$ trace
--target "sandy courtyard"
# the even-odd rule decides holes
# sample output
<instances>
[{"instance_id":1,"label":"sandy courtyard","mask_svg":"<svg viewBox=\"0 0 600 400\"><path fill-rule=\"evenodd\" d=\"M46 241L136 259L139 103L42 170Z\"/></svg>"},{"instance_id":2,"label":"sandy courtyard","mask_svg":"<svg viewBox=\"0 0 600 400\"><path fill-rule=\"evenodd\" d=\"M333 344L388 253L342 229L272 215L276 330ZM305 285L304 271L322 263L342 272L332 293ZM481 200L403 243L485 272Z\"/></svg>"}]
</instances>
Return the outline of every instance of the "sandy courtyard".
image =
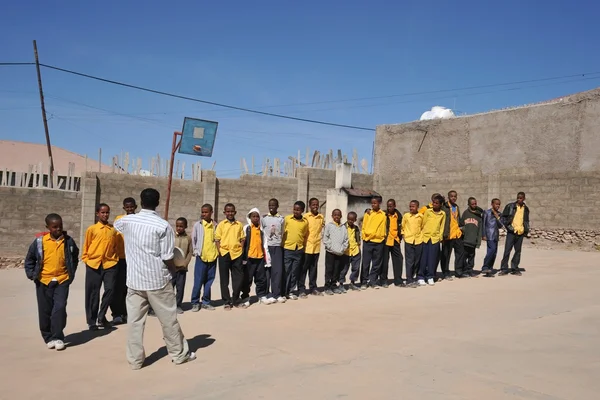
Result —
<instances>
[{"instance_id":1,"label":"sandy courtyard","mask_svg":"<svg viewBox=\"0 0 600 400\"><path fill-rule=\"evenodd\" d=\"M21 270L0 271L1 369L0 399L104 399L108 398L145 399L408 399L474 399L592 400L600 398L600 302L597 295L600 284L600 253L537 250L526 248L523 254L524 275L444 282L432 287L413 289L391 288L263 306L255 305L246 310L187 312L179 318L184 331L199 359L183 366L172 365L163 346L158 320L148 318L145 341L149 365L139 371L130 371L124 355L127 326L93 334L86 331L83 298L84 269L80 271L69 295L67 340L71 345L62 353L46 349L39 333L34 289ZM185 299L189 301L193 274L190 270ZM217 282L212 297L220 297Z\"/></svg>"}]
</instances>

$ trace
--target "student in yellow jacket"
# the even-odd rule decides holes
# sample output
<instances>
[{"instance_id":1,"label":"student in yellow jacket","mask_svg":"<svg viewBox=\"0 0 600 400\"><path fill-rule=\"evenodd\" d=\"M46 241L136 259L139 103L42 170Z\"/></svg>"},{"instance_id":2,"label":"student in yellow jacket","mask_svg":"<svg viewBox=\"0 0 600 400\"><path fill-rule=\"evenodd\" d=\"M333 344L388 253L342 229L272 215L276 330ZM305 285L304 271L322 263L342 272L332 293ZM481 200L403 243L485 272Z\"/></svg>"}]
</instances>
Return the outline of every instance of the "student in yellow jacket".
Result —
<instances>
[{"instance_id":1,"label":"student in yellow jacket","mask_svg":"<svg viewBox=\"0 0 600 400\"><path fill-rule=\"evenodd\" d=\"M386 213L380 209L382 198L376 195L371 201L371 210L367 211L364 216L362 228L363 253L361 275L361 289L364 290L368 287L378 289L378 279L382 265L386 234Z\"/></svg>"},{"instance_id":2,"label":"student in yellow jacket","mask_svg":"<svg viewBox=\"0 0 600 400\"><path fill-rule=\"evenodd\" d=\"M405 249L406 277L407 278L406 285L412 288L417 287L415 279L418 272L421 258L422 248L422 230L424 215L419 212L419 202L413 199L409 204L409 212L404 214L402 221L401 232L404 239Z\"/></svg>"},{"instance_id":3,"label":"student in yellow jacket","mask_svg":"<svg viewBox=\"0 0 600 400\"><path fill-rule=\"evenodd\" d=\"M458 196L455 190L448 191L448 201L441 206L446 215L442 247L441 260L442 279L452 280L452 276L449 268L451 252L454 251L454 258L455 276L458 278L467 278L471 276L463 274L464 260L464 249L462 228L464 224L462 220L460 209L457 203Z\"/></svg>"},{"instance_id":4,"label":"student in yellow jacket","mask_svg":"<svg viewBox=\"0 0 600 400\"><path fill-rule=\"evenodd\" d=\"M442 241L446 217L446 213L440 209L444 198L440 196L434 199L432 203L432 208L427 210L423 215L421 234L422 242L422 252L419 272L418 275L418 285L422 286L429 285L434 285L435 272L438 261L440 246L440 242Z\"/></svg>"}]
</instances>

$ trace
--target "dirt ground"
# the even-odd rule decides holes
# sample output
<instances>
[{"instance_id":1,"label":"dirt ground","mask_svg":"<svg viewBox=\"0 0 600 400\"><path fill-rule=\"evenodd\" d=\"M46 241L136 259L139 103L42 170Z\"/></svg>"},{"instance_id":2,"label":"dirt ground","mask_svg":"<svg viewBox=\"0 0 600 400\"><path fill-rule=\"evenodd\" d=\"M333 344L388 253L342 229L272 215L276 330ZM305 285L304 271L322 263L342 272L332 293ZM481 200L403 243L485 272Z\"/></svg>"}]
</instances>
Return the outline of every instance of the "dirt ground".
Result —
<instances>
[{"instance_id":1,"label":"dirt ground","mask_svg":"<svg viewBox=\"0 0 600 400\"><path fill-rule=\"evenodd\" d=\"M166 353L157 319L148 319L145 341L148 367L131 372L125 359L126 325L91 335L86 329L83 301L84 275L80 273L72 288L69 299L68 348L62 352L47 350L39 333L34 289L21 270L0 271L0 355L1 380L0 399L105 399L117 396L129 399L374 399L475 399L590 400L600 398L600 304L597 293L600 282L600 253L580 252L526 248L523 253L522 266L527 270L522 277L511 276L443 282L431 287L413 289L391 288L263 306L255 305L246 310L187 312L179 318L191 348L197 350L198 360L181 366L172 365ZM190 270L186 295L188 300L192 282ZM217 282L212 297L220 295ZM478 251L479 266L484 254Z\"/></svg>"}]
</instances>

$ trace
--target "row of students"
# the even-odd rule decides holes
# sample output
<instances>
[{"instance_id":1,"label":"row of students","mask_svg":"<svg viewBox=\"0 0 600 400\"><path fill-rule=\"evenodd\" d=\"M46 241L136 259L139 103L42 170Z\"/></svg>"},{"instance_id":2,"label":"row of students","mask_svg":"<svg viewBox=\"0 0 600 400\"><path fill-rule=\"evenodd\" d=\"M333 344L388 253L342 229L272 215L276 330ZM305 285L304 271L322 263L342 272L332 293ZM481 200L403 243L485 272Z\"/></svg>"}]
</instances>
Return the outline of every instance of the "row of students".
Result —
<instances>
[{"instance_id":1,"label":"row of students","mask_svg":"<svg viewBox=\"0 0 600 400\"><path fill-rule=\"evenodd\" d=\"M431 203L419 210L419 201L411 200L408 213L401 215L396 209L395 200L388 200L386 212L381 211L381 198L375 197L364 216L362 230L357 226L357 213L349 212L345 225L341 223L342 213L337 209L332 212L333 221L326 225L319 211L319 200L312 198L309 203L310 212L304 215L305 205L302 201L295 202L292 214L284 218L278 212L279 202L273 198L268 202L269 213L261 217L258 209L249 210L245 227L236 220L236 207L230 203L223 208L226 219L217 225L212 219L213 207L206 203L201 209L201 220L194 224L191 238L187 234L188 220L180 217L176 222L176 245L185 254L173 277L173 285L176 289L178 310L181 314L188 263L195 256L194 281L191 298L192 311L215 310L211 303L211 288L218 266L225 309L248 307L251 286L254 281L260 303L269 304L307 297L305 284L308 275L310 293L317 296L346 293L345 282L349 271L350 290L387 287L389 258L392 258L395 286L433 285L438 262L442 268L442 280L451 278L447 266L451 251L455 251L455 273L458 278L473 276L475 251L484 239L488 246L482 269L486 276L493 276L493 267L497 253L500 227L507 229L507 238L499 275L520 275L519 265L522 242L529 229L529 210L525 204L525 193L519 192L516 202L509 203L500 215L500 199L493 199L489 210L478 208L476 198L469 198L467 210L460 215L456 191L450 191L448 203L440 194L433 194ZM75 276L79 251L74 241L63 230L61 216L51 213L46 219L47 233L33 241L26 258L25 269L28 279L35 280L41 333L49 348L63 349L68 289ZM86 264L85 305L87 321L90 331L110 324L105 317L111 307L114 325L126 321L125 294L126 264L122 238L109 223L110 207L100 203L96 210L97 223L87 229L81 259ZM316 285L321 240L325 248L325 292L318 291ZM133 214L137 207L134 199L128 197L122 204L126 214ZM400 244L403 238L407 281L402 280L403 259ZM509 271L509 260L512 249L515 253ZM99 298L102 284L105 293ZM228 291L231 276L232 292Z\"/></svg>"}]
</instances>

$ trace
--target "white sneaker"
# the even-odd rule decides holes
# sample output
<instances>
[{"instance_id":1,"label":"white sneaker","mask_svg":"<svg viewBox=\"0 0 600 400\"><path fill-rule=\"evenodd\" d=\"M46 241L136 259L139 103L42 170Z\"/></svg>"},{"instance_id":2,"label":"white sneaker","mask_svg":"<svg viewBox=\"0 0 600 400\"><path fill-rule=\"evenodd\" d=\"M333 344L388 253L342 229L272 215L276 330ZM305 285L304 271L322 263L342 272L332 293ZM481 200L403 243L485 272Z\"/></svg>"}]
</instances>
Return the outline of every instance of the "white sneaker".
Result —
<instances>
[{"instance_id":1,"label":"white sneaker","mask_svg":"<svg viewBox=\"0 0 600 400\"><path fill-rule=\"evenodd\" d=\"M54 349L56 345L56 341L53 340L47 343L47 348L50 349Z\"/></svg>"},{"instance_id":2,"label":"white sneaker","mask_svg":"<svg viewBox=\"0 0 600 400\"><path fill-rule=\"evenodd\" d=\"M243 302L243 304L246 308L250 306L250 302L251 301L247 300Z\"/></svg>"},{"instance_id":3,"label":"white sneaker","mask_svg":"<svg viewBox=\"0 0 600 400\"><path fill-rule=\"evenodd\" d=\"M287 297L291 300L298 300L298 296L294 294L291 294Z\"/></svg>"},{"instance_id":4,"label":"white sneaker","mask_svg":"<svg viewBox=\"0 0 600 400\"><path fill-rule=\"evenodd\" d=\"M271 298L267 298L265 295L265 297L262 297L259 299L259 303L262 304L269 305L274 303L275 301L275 300Z\"/></svg>"},{"instance_id":5,"label":"white sneaker","mask_svg":"<svg viewBox=\"0 0 600 400\"><path fill-rule=\"evenodd\" d=\"M276 302L281 303L285 303L287 301L286 297L282 296L278 297L276 300Z\"/></svg>"},{"instance_id":6,"label":"white sneaker","mask_svg":"<svg viewBox=\"0 0 600 400\"><path fill-rule=\"evenodd\" d=\"M61 340L56 340L54 344L56 350L60 351L65 349L65 345L63 341Z\"/></svg>"},{"instance_id":7,"label":"white sneaker","mask_svg":"<svg viewBox=\"0 0 600 400\"><path fill-rule=\"evenodd\" d=\"M433 278L429 278L427 282L427 284L431 286L435 285L434 279Z\"/></svg>"},{"instance_id":8,"label":"white sneaker","mask_svg":"<svg viewBox=\"0 0 600 400\"><path fill-rule=\"evenodd\" d=\"M417 283L418 283L419 286L426 286L426 283L424 279L419 279Z\"/></svg>"}]
</instances>

